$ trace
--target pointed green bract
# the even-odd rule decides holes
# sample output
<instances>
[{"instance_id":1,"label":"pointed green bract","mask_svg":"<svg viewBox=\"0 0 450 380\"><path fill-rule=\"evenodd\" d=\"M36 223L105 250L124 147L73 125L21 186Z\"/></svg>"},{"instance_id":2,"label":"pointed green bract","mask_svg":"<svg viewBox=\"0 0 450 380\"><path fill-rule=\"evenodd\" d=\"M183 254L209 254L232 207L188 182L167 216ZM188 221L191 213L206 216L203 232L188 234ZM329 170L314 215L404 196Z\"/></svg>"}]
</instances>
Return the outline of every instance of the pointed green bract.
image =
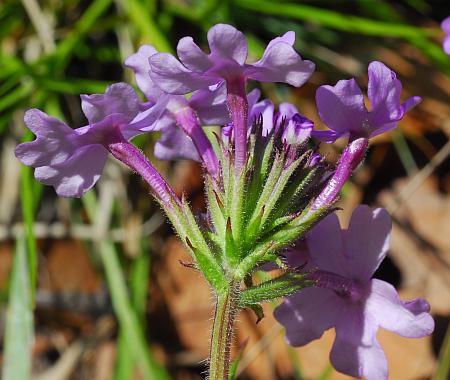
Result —
<instances>
[{"instance_id":1,"label":"pointed green bract","mask_svg":"<svg viewBox=\"0 0 450 380\"><path fill-rule=\"evenodd\" d=\"M253 305L257 305L263 302L271 301L279 298L291 295L304 287L311 286L313 282L307 278L304 274L294 272L290 273L289 272L280 276L243 290L240 297L239 307L243 308L248 307L252 307Z\"/></svg>"}]
</instances>

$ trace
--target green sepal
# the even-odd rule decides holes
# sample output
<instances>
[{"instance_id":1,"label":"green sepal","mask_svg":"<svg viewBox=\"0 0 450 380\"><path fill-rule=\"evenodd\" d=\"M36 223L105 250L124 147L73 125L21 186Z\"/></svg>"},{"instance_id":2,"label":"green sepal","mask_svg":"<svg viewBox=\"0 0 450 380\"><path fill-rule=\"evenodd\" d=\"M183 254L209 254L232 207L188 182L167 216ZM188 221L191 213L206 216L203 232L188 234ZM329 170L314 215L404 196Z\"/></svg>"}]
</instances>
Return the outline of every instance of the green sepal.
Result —
<instances>
[{"instance_id":1,"label":"green sepal","mask_svg":"<svg viewBox=\"0 0 450 380\"><path fill-rule=\"evenodd\" d=\"M271 217L274 220L284 216L287 213L293 212L290 210L299 210L298 203L305 199L312 198L313 192L315 194L314 187L318 187L316 178L322 178L321 168L303 169L294 176L294 181L287 186L281 198L280 196L276 209L275 208Z\"/></svg>"},{"instance_id":2,"label":"green sepal","mask_svg":"<svg viewBox=\"0 0 450 380\"><path fill-rule=\"evenodd\" d=\"M259 225L261 224L260 216L261 210L269 201L270 197L277 182L281 175L284 164L281 153L276 153L273 164L269 174L263 186L263 189L260 195L253 212L249 222L247 231L251 231L255 230L254 224ZM249 236L247 232L248 240L251 241L255 236Z\"/></svg>"},{"instance_id":3,"label":"green sepal","mask_svg":"<svg viewBox=\"0 0 450 380\"><path fill-rule=\"evenodd\" d=\"M227 263L230 268L234 267L234 266L238 261L239 255L239 251L238 247L235 243L235 239L234 238L232 228L231 219L232 218L228 217L226 226L225 239L225 254Z\"/></svg>"},{"instance_id":4,"label":"green sepal","mask_svg":"<svg viewBox=\"0 0 450 380\"><path fill-rule=\"evenodd\" d=\"M303 288L312 286L314 282L309 279L303 274L292 272L288 272L278 277L261 283L257 285L242 291L239 300L239 307L243 308L248 307L252 308L260 303L275 300L279 298L289 296Z\"/></svg>"},{"instance_id":5,"label":"green sepal","mask_svg":"<svg viewBox=\"0 0 450 380\"><path fill-rule=\"evenodd\" d=\"M274 252L276 246L276 242L272 241L268 241L264 243L257 245L253 251L248 255L242 259L238 267L234 271L234 278L238 281L244 279L247 275L251 273L256 266L260 263L266 260L266 256Z\"/></svg>"},{"instance_id":6,"label":"green sepal","mask_svg":"<svg viewBox=\"0 0 450 380\"><path fill-rule=\"evenodd\" d=\"M216 292L221 292L228 287L228 283L224 273L219 263L215 257L206 241L205 237L202 233L185 199L180 204L174 201L170 206L162 204L166 213L179 236L188 249L198 268L203 274L206 279Z\"/></svg>"},{"instance_id":7,"label":"green sepal","mask_svg":"<svg viewBox=\"0 0 450 380\"><path fill-rule=\"evenodd\" d=\"M273 261L273 254L296 241L309 231L321 220L330 213L336 209L334 206L330 205L314 211L307 209L300 215L277 231L264 237L264 240L257 244L253 251L243 259L234 272L235 279L243 279L246 275L250 273L261 263L268 260Z\"/></svg>"},{"instance_id":8,"label":"green sepal","mask_svg":"<svg viewBox=\"0 0 450 380\"><path fill-rule=\"evenodd\" d=\"M220 241L224 242L226 222L223 200L220 196L218 191L214 188L215 186L211 177L207 176L206 186L207 198L209 209L210 214L215 231ZM222 243L219 245L223 251L225 248Z\"/></svg>"},{"instance_id":9,"label":"green sepal","mask_svg":"<svg viewBox=\"0 0 450 380\"><path fill-rule=\"evenodd\" d=\"M286 186L292 175L299 166L303 159L304 158L299 158L291 164L288 168L283 170L275 185L271 194L264 206L265 211L262 217L261 224L264 228L265 223L271 214L274 208L281 198L284 198L283 190L284 190Z\"/></svg>"},{"instance_id":10,"label":"green sepal","mask_svg":"<svg viewBox=\"0 0 450 380\"><path fill-rule=\"evenodd\" d=\"M257 324L265 317L263 309L261 305L259 304L256 304L252 305L248 305L247 308L251 309L255 314L257 318L256 323Z\"/></svg>"}]
</instances>

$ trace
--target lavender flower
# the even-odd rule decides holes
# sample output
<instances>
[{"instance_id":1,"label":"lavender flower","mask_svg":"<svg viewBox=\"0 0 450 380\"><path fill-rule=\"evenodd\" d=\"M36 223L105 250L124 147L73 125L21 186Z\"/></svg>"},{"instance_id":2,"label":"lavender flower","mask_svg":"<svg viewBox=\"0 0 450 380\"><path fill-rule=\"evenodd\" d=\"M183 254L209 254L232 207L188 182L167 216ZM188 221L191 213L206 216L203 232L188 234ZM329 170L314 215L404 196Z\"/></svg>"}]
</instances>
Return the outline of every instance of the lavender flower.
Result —
<instances>
[{"instance_id":1,"label":"lavender flower","mask_svg":"<svg viewBox=\"0 0 450 380\"><path fill-rule=\"evenodd\" d=\"M443 46L443 49L446 54L450 55L450 16L448 17L442 21L441 26L441 27L445 34L442 46Z\"/></svg>"},{"instance_id":2,"label":"lavender flower","mask_svg":"<svg viewBox=\"0 0 450 380\"><path fill-rule=\"evenodd\" d=\"M214 174L217 170L217 161L210 143L200 125L221 125L227 123L229 118L225 102L226 94L224 86L217 86L213 89L206 89L195 91L188 101L183 95L169 95L155 85L149 74L151 69L149 62L150 57L158 53L156 49L149 45L142 45L137 52L126 59L125 64L134 71L137 84L150 102L156 107L163 107L164 111L160 118L152 125L148 127L146 131L160 131L162 136L155 146L155 154L158 159L171 159L184 158L203 161L209 172Z\"/></svg>"},{"instance_id":3,"label":"lavender flower","mask_svg":"<svg viewBox=\"0 0 450 380\"><path fill-rule=\"evenodd\" d=\"M430 308L427 302L421 299L405 302L401 301L394 287L386 282L371 278L388 251L391 226L391 219L384 209L371 210L368 206L358 206L353 213L348 230L341 230L336 215L332 214L317 225L307 237L309 267L314 268L310 273L310 278L315 281L315 286L301 291L286 299L284 303L275 310L275 317L286 329L286 339L292 346L301 346L321 337L324 332L332 327L336 328L336 338L330 354L331 363L339 371L355 377L363 376L369 380L387 379L388 375L386 357L376 337L377 330L381 327L405 337L416 338L423 337L431 334L434 328L434 322L429 313Z\"/></svg>"},{"instance_id":4,"label":"lavender flower","mask_svg":"<svg viewBox=\"0 0 450 380\"><path fill-rule=\"evenodd\" d=\"M37 136L36 140L18 145L15 152L18 159L28 166L36 168L34 173L37 180L43 183L54 187L58 195L65 197L80 197L94 185L100 177L107 159L108 151L139 172L139 167L147 166L146 171L139 173L149 181L160 199L169 202L170 195L165 182L151 165L137 158L138 150L126 141L143 131L159 117L162 111L159 107L152 107L141 112L138 96L130 85L123 83L118 83L107 88L105 94L81 95L82 103L82 108L88 120L89 125L73 130L61 121L37 109L28 110L25 114L24 119L26 126Z\"/></svg>"},{"instance_id":5,"label":"lavender flower","mask_svg":"<svg viewBox=\"0 0 450 380\"><path fill-rule=\"evenodd\" d=\"M334 86L320 86L316 94L316 102L320 117L331 130L323 131L312 131L313 136L325 142L332 142L340 137L349 136L348 145L341 156L335 172L324 189L314 202L312 210L318 209L333 202L336 198L340 190L352 173L362 161L369 144L369 138L373 137L396 127L398 121L402 119L406 112L420 102L421 98L416 96L408 98L404 103L400 103L400 96L402 88L401 82L397 79L395 73L386 66L380 62L374 61L369 66L368 97L371 103L371 111L367 110L364 104L364 97L355 80L341 80Z\"/></svg>"},{"instance_id":6,"label":"lavender flower","mask_svg":"<svg viewBox=\"0 0 450 380\"><path fill-rule=\"evenodd\" d=\"M150 60L151 68L151 76L158 86L168 93L183 94L202 88L217 84L225 81L229 84L252 79L264 82L283 82L298 87L305 83L314 70L314 64L309 61L303 60L293 48L295 37L295 32L288 32L281 37L274 38L268 45L261 59L253 64L246 64L248 46L244 35L232 26L224 24L217 24L208 31L208 41L210 49L210 54L206 54L196 45L191 37L185 37L180 40L177 47L177 53L181 63L168 53L160 53L152 56Z\"/></svg>"},{"instance_id":7,"label":"lavender flower","mask_svg":"<svg viewBox=\"0 0 450 380\"><path fill-rule=\"evenodd\" d=\"M192 37L185 37L180 40L177 47L177 53L181 63L171 55L167 53L154 54L150 59L151 70L150 75L157 85L167 92L175 94L184 94L194 90L220 84L226 81L227 91L227 102L235 130L236 164L238 168L242 168L246 159L248 105L245 92L245 83L247 79L251 79L267 82L284 82L298 87L305 83L314 70L314 63L302 60L293 47L295 36L294 32L288 32L281 37L277 37L269 43L261 59L253 64L246 64L248 46L244 35L232 26L224 24L217 24L208 31L208 41L210 49L210 54L204 53L193 41Z\"/></svg>"},{"instance_id":8,"label":"lavender flower","mask_svg":"<svg viewBox=\"0 0 450 380\"><path fill-rule=\"evenodd\" d=\"M321 118L330 129L326 131L314 131L312 135L325 142L332 142L341 137L348 136L352 139L360 137L368 138L373 137L396 127L398 121L402 119L407 111L419 103L422 99L417 96L408 98L404 103L399 102L402 89L401 82L396 78L396 74L381 62L375 61L369 64L368 73L369 77L368 84L368 95L371 105L371 111L367 110L364 103L364 97L361 90L354 79L338 81L335 86L320 86L316 93L316 101L319 114Z\"/></svg>"}]
</instances>

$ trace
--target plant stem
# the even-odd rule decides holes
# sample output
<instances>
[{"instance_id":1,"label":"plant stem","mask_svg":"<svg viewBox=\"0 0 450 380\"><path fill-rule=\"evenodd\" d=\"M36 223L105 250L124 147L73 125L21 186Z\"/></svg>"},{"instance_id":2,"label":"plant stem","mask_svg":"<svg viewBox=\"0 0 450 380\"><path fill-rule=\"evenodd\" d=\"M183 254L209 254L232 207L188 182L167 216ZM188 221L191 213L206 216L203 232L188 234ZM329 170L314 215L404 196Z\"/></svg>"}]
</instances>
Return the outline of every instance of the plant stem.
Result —
<instances>
[{"instance_id":1,"label":"plant stem","mask_svg":"<svg viewBox=\"0 0 450 380\"><path fill-rule=\"evenodd\" d=\"M217 300L213 324L210 351L209 366L210 364L208 380L228 380L229 374L229 369L231 362L230 358L231 354L231 347L233 336L235 318L237 313L237 290L234 283L231 283L227 291L217 295Z\"/></svg>"}]
</instances>

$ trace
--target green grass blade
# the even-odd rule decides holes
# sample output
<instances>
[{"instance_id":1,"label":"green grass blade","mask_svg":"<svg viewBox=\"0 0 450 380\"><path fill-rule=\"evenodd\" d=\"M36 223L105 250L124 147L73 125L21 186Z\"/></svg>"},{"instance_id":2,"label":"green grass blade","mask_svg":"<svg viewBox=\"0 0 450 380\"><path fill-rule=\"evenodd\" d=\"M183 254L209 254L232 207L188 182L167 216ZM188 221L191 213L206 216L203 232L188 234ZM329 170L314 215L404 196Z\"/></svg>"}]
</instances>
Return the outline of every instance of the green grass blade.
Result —
<instances>
[{"instance_id":1,"label":"green grass blade","mask_svg":"<svg viewBox=\"0 0 450 380\"><path fill-rule=\"evenodd\" d=\"M317 380L328 380L333 373L333 367L329 363L324 369L320 375L318 376Z\"/></svg>"},{"instance_id":2,"label":"green grass blade","mask_svg":"<svg viewBox=\"0 0 450 380\"><path fill-rule=\"evenodd\" d=\"M151 14L146 8L145 5L138 0L123 0L122 4L126 13L132 24L136 26L145 42L152 44L158 51L171 52L173 51L171 45Z\"/></svg>"},{"instance_id":3,"label":"green grass blade","mask_svg":"<svg viewBox=\"0 0 450 380\"><path fill-rule=\"evenodd\" d=\"M26 243L23 238L19 238L16 243L16 247L10 285L9 300L6 318L6 325L2 374L2 379L26 380L30 379L32 360L33 328L33 321L32 304L27 260Z\"/></svg>"},{"instance_id":4,"label":"green grass blade","mask_svg":"<svg viewBox=\"0 0 450 380\"><path fill-rule=\"evenodd\" d=\"M450 324L449 324L440 352L439 356L439 360L436 371L432 379L435 380L448 380L450 377Z\"/></svg>"},{"instance_id":5,"label":"green grass blade","mask_svg":"<svg viewBox=\"0 0 450 380\"><path fill-rule=\"evenodd\" d=\"M393 133L393 141L394 147L400 159L405 170L409 176L411 176L418 171L418 167L415 161L412 153L409 147L406 139L404 135L401 130L397 128Z\"/></svg>"},{"instance_id":6,"label":"green grass blade","mask_svg":"<svg viewBox=\"0 0 450 380\"><path fill-rule=\"evenodd\" d=\"M55 54L57 58L57 70L63 70L69 61L74 51L76 46L83 38L96 24L98 20L106 11L113 0L96 0L92 2L72 29L69 35L57 46Z\"/></svg>"},{"instance_id":7,"label":"green grass blade","mask_svg":"<svg viewBox=\"0 0 450 380\"><path fill-rule=\"evenodd\" d=\"M123 272L120 263L116 248L112 242L105 240L98 245L100 256L105 272L106 278L109 288L114 309L117 315L120 327L126 341L128 348L132 353L142 373L144 379L148 379L169 380L170 378L164 367L159 364L150 353L142 327L130 301ZM91 221L95 221L96 205L96 201L95 194L91 191L86 194L82 199L84 205Z\"/></svg>"},{"instance_id":8,"label":"green grass blade","mask_svg":"<svg viewBox=\"0 0 450 380\"><path fill-rule=\"evenodd\" d=\"M130 282L131 298L133 307L143 331L145 331L145 316L147 301L148 283L150 268L150 260L149 245L147 241L143 239L141 246L141 251L137 257L133 259L130 271ZM127 380L132 378L135 363L128 347L128 342L122 330L119 335L118 344L118 349L115 376L115 380Z\"/></svg>"},{"instance_id":9,"label":"green grass blade","mask_svg":"<svg viewBox=\"0 0 450 380\"><path fill-rule=\"evenodd\" d=\"M34 221L34 217L37 206L38 199L35 195L34 190L33 169L22 164L21 171L20 193L22 209L22 215L25 227L25 235L27 247L29 271L29 277L32 303L34 304L35 293L37 282L38 258L36 240L33 231ZM32 139L32 133L28 130L24 136L24 141L28 141Z\"/></svg>"},{"instance_id":10,"label":"green grass blade","mask_svg":"<svg viewBox=\"0 0 450 380\"><path fill-rule=\"evenodd\" d=\"M402 24L378 21L361 17L345 14L322 8L301 4L271 2L263 0L232 0L240 7L250 10L275 16L283 16L312 22L343 31L353 33L358 33L375 36L396 37L408 38L416 36L437 35L441 32L437 28L429 29L419 28L414 26Z\"/></svg>"},{"instance_id":11,"label":"green grass blade","mask_svg":"<svg viewBox=\"0 0 450 380\"><path fill-rule=\"evenodd\" d=\"M150 248L147 240L142 240L141 246L141 250L138 256L134 258L131 267L130 277L131 281L130 282L131 296L133 307L143 327L145 328L145 316L147 301L148 285L148 281L150 274L150 258L151 260Z\"/></svg>"},{"instance_id":12,"label":"green grass blade","mask_svg":"<svg viewBox=\"0 0 450 380\"><path fill-rule=\"evenodd\" d=\"M169 380L170 378L163 367L155 360L148 350L145 336L141 330L139 321L131 306L122 271L116 249L112 243L108 241L100 242L99 251L104 267L109 287L114 308L117 314L122 330L125 334L125 338L129 348L133 353L137 362L141 369L145 379Z\"/></svg>"}]
</instances>

